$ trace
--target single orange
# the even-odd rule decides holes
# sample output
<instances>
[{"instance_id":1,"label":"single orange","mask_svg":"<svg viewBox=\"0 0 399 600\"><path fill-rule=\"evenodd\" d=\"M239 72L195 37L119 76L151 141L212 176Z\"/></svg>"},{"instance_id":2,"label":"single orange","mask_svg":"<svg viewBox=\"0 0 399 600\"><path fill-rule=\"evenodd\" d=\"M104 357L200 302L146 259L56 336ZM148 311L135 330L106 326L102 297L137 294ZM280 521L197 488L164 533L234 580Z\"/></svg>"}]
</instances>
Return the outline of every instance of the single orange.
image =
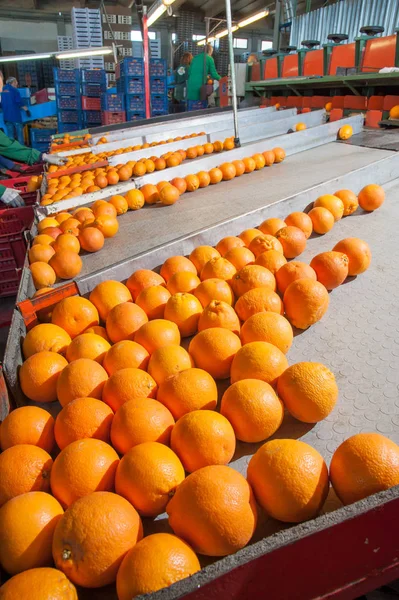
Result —
<instances>
[{"instance_id":1,"label":"single orange","mask_svg":"<svg viewBox=\"0 0 399 600\"><path fill-rule=\"evenodd\" d=\"M241 347L241 343L239 337L230 330L217 327L203 330L196 335L191 341L189 347L189 352L193 358L196 366L206 371L216 379L225 379L229 377L231 365L237 352Z\"/></svg>"},{"instance_id":2,"label":"single orange","mask_svg":"<svg viewBox=\"0 0 399 600\"><path fill-rule=\"evenodd\" d=\"M114 415L113 411L103 402L94 398L77 398L65 406L57 416L54 429L55 436L58 447L62 450L74 441L90 438L94 438L109 443L111 426Z\"/></svg>"}]
</instances>

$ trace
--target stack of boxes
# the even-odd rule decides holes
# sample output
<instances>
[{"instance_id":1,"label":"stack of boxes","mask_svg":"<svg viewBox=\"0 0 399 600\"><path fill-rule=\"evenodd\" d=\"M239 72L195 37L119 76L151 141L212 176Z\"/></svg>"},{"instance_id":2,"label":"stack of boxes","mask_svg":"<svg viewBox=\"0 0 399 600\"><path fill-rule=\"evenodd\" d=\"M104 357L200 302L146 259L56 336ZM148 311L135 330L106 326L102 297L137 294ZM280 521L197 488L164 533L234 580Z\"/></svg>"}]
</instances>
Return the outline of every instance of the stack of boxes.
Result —
<instances>
[{"instance_id":1,"label":"stack of boxes","mask_svg":"<svg viewBox=\"0 0 399 600\"><path fill-rule=\"evenodd\" d=\"M150 81L151 103L151 116L159 116L168 114L167 77L167 72L166 61L163 59L150 59Z\"/></svg>"},{"instance_id":2,"label":"stack of boxes","mask_svg":"<svg viewBox=\"0 0 399 600\"><path fill-rule=\"evenodd\" d=\"M80 73L79 69L68 69L54 68L54 80L56 96L58 128L58 132L61 133L82 129L83 125L83 121L81 100Z\"/></svg>"},{"instance_id":3,"label":"stack of boxes","mask_svg":"<svg viewBox=\"0 0 399 600\"><path fill-rule=\"evenodd\" d=\"M107 88L106 81L106 74L104 69L98 69L94 70L81 70L82 92L82 102L83 124L86 128L99 126L102 122L101 107L101 96L105 93Z\"/></svg>"},{"instance_id":4,"label":"stack of boxes","mask_svg":"<svg viewBox=\"0 0 399 600\"><path fill-rule=\"evenodd\" d=\"M144 73L144 63L142 58L125 57L123 61L116 66L116 75L117 93L124 95L124 103L126 114L126 121L131 121L145 118L145 96Z\"/></svg>"}]
</instances>

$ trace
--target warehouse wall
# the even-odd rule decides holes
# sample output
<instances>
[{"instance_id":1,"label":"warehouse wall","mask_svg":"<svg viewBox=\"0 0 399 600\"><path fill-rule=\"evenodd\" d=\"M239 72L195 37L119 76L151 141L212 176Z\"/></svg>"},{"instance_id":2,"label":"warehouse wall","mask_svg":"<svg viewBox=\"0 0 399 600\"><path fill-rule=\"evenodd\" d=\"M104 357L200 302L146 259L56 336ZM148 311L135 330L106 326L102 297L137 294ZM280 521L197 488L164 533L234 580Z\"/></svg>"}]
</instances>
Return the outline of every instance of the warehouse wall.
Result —
<instances>
[{"instance_id":1,"label":"warehouse wall","mask_svg":"<svg viewBox=\"0 0 399 600\"><path fill-rule=\"evenodd\" d=\"M33 52L49 52L57 50L57 24L50 22L41 22L43 23L24 21L0 19L0 35L1 47L3 51L15 51L30 50ZM72 28L71 24L66 24L66 35L72 35Z\"/></svg>"}]
</instances>

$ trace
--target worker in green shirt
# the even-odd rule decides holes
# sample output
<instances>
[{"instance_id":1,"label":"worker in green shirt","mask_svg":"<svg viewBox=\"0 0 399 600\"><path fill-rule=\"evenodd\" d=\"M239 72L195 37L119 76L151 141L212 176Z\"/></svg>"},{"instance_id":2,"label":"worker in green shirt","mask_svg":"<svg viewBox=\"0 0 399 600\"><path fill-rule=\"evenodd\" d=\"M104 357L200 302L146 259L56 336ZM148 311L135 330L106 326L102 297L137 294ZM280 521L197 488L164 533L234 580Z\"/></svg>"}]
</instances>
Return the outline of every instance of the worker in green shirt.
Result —
<instances>
[{"instance_id":1,"label":"worker in green shirt","mask_svg":"<svg viewBox=\"0 0 399 600\"><path fill-rule=\"evenodd\" d=\"M0 129L0 156L4 158L31 165L42 162L46 162L50 164L61 165L66 162L66 158L61 158L48 154L43 154L37 150L24 146L17 141L10 138ZM8 206L13 207L23 206L24 202L17 191L0 185L0 202ZM0 93L3 87L3 75L0 71Z\"/></svg>"},{"instance_id":2,"label":"worker in green shirt","mask_svg":"<svg viewBox=\"0 0 399 600\"><path fill-rule=\"evenodd\" d=\"M213 47L210 43L205 46L204 53L199 54L194 57L191 63L189 76L187 84L187 101L199 101L201 98L200 94L202 85L206 84L208 75L213 79L220 81L221 77L217 72L214 60L212 57L213 51Z\"/></svg>"}]
</instances>

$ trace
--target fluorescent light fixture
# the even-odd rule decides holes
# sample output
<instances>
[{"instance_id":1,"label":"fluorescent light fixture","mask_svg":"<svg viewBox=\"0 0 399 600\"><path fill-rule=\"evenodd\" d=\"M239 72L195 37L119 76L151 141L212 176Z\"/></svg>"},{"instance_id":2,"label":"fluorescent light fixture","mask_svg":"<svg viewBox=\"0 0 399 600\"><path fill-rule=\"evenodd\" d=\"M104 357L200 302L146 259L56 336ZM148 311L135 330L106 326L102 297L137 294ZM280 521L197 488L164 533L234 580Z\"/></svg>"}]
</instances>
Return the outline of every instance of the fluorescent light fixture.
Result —
<instances>
[{"instance_id":1,"label":"fluorescent light fixture","mask_svg":"<svg viewBox=\"0 0 399 600\"><path fill-rule=\"evenodd\" d=\"M175 0L158 0L158 2L154 3L151 7L148 14L147 25L149 27L164 14L169 7L173 4ZM153 9L154 5L157 7ZM155 5L158 4L158 6Z\"/></svg>"},{"instance_id":2,"label":"fluorescent light fixture","mask_svg":"<svg viewBox=\"0 0 399 600\"><path fill-rule=\"evenodd\" d=\"M31 55L20 55L16 56L0 57L0 62L3 63L14 62L23 61L38 60L51 58L52 54L33 54Z\"/></svg>"},{"instance_id":3,"label":"fluorescent light fixture","mask_svg":"<svg viewBox=\"0 0 399 600\"><path fill-rule=\"evenodd\" d=\"M265 17L269 14L269 10L266 9L252 16L245 19L238 23L238 27L242 28L248 25Z\"/></svg>"},{"instance_id":4,"label":"fluorescent light fixture","mask_svg":"<svg viewBox=\"0 0 399 600\"><path fill-rule=\"evenodd\" d=\"M228 29L226 29L220 32L215 35L216 38L219 39L227 35L228 35ZM238 30L238 26L233 26L231 30L232 30L232 34L233 33Z\"/></svg>"},{"instance_id":5,"label":"fluorescent light fixture","mask_svg":"<svg viewBox=\"0 0 399 600\"><path fill-rule=\"evenodd\" d=\"M197 43L198 46L203 46L207 43L211 43L215 41L216 39L216 37L209 37L206 41L206 38L205 38Z\"/></svg>"},{"instance_id":6,"label":"fluorescent light fixture","mask_svg":"<svg viewBox=\"0 0 399 600\"><path fill-rule=\"evenodd\" d=\"M102 48L97 48L79 49L68 51L56 53L55 55L58 60L64 60L68 59L85 57L98 56L108 55L113 53L113 47L100 47Z\"/></svg>"}]
</instances>

